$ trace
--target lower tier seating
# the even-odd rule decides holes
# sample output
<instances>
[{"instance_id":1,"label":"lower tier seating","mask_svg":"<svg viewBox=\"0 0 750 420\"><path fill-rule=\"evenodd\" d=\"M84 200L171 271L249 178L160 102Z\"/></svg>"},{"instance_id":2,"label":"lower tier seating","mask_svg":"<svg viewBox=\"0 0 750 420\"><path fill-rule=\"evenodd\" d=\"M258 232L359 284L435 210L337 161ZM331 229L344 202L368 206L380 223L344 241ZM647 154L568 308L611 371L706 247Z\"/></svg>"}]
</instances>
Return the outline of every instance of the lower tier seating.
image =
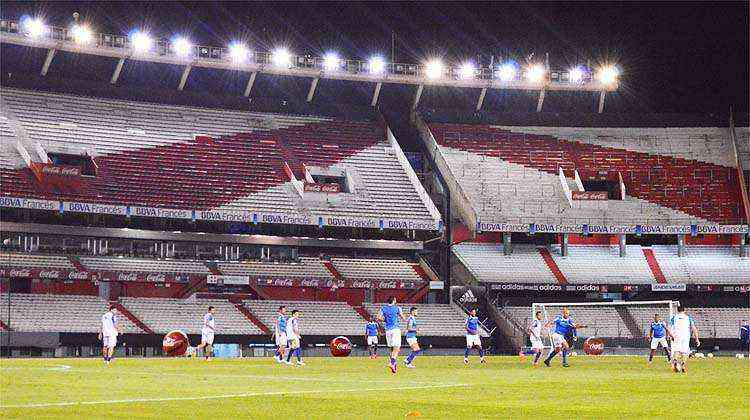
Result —
<instances>
[{"instance_id":1,"label":"lower tier seating","mask_svg":"<svg viewBox=\"0 0 750 420\"><path fill-rule=\"evenodd\" d=\"M276 320L279 306L284 305L287 309L287 316L291 316L291 310L300 310L300 327L302 335L364 335L365 320L350 306L343 302L284 301L270 300L249 300L244 302L246 307L267 326L273 330Z\"/></svg>"}]
</instances>

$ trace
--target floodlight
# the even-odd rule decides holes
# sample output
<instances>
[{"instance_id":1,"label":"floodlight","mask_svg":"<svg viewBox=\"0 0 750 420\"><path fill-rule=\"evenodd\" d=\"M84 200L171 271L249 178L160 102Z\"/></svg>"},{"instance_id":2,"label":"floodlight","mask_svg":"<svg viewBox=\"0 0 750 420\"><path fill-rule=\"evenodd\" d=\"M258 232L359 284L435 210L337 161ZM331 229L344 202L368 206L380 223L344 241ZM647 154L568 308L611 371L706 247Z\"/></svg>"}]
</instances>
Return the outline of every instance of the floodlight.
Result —
<instances>
[{"instance_id":1,"label":"floodlight","mask_svg":"<svg viewBox=\"0 0 750 420\"><path fill-rule=\"evenodd\" d=\"M500 80L504 82L508 82L513 80L516 75L516 66L511 63L507 63L502 65L498 68L497 74Z\"/></svg>"},{"instance_id":2,"label":"floodlight","mask_svg":"<svg viewBox=\"0 0 750 420\"><path fill-rule=\"evenodd\" d=\"M235 41L230 44L228 48L229 50L229 55L231 59L234 63L241 63L246 61L248 56L248 50L244 44Z\"/></svg>"},{"instance_id":3,"label":"floodlight","mask_svg":"<svg viewBox=\"0 0 750 420\"><path fill-rule=\"evenodd\" d=\"M441 61L437 59L434 59L427 62L424 69L426 77L429 79L437 79L442 77L443 73L443 65Z\"/></svg>"},{"instance_id":4,"label":"floodlight","mask_svg":"<svg viewBox=\"0 0 750 420\"><path fill-rule=\"evenodd\" d=\"M151 50L153 42L151 38L148 33L141 31L135 31L130 35L130 39L131 47L136 53L143 53L148 52Z\"/></svg>"},{"instance_id":5,"label":"floodlight","mask_svg":"<svg viewBox=\"0 0 750 420\"><path fill-rule=\"evenodd\" d=\"M459 74L460 78L465 79L473 79L476 74L476 69L473 63L471 62L464 62L459 69Z\"/></svg>"},{"instance_id":6,"label":"floodlight","mask_svg":"<svg viewBox=\"0 0 750 420\"><path fill-rule=\"evenodd\" d=\"M532 64L527 67L525 76L528 81L532 83L540 83L543 79L545 77L546 71L543 65L539 64Z\"/></svg>"},{"instance_id":7,"label":"floodlight","mask_svg":"<svg viewBox=\"0 0 750 420\"><path fill-rule=\"evenodd\" d=\"M571 68L568 73L569 75L569 79L570 83L579 83L583 81L584 75L584 70L581 66L577 66L572 68Z\"/></svg>"},{"instance_id":8,"label":"floodlight","mask_svg":"<svg viewBox=\"0 0 750 420\"><path fill-rule=\"evenodd\" d=\"M338 71L341 67L342 61L336 52L329 52L324 55L323 60L323 69L328 72Z\"/></svg>"},{"instance_id":9,"label":"floodlight","mask_svg":"<svg viewBox=\"0 0 750 420\"><path fill-rule=\"evenodd\" d=\"M71 34L74 41L79 44L87 44L91 42L92 38L92 32L88 27L83 25L75 24L71 29Z\"/></svg>"},{"instance_id":10,"label":"floodlight","mask_svg":"<svg viewBox=\"0 0 750 420\"><path fill-rule=\"evenodd\" d=\"M616 82L619 75L619 71L616 67L612 66L604 66L599 69L597 76L598 80L603 84L612 84Z\"/></svg>"},{"instance_id":11,"label":"floodlight","mask_svg":"<svg viewBox=\"0 0 750 420\"><path fill-rule=\"evenodd\" d=\"M193 46L191 42L187 38L183 37L177 37L172 40L171 48L178 57L187 57L192 55L192 50Z\"/></svg>"},{"instance_id":12,"label":"floodlight","mask_svg":"<svg viewBox=\"0 0 750 420\"><path fill-rule=\"evenodd\" d=\"M277 67L287 68L291 67L291 60L292 56L286 48L281 47L276 49L272 53L272 63Z\"/></svg>"},{"instance_id":13,"label":"floodlight","mask_svg":"<svg viewBox=\"0 0 750 420\"><path fill-rule=\"evenodd\" d=\"M369 72L372 74L381 74L385 72L386 68L386 64L382 57L376 56L372 56L369 61Z\"/></svg>"},{"instance_id":14,"label":"floodlight","mask_svg":"<svg viewBox=\"0 0 750 420\"><path fill-rule=\"evenodd\" d=\"M41 18L35 18L27 17L21 21L22 27L25 34L32 38L37 38L42 36L49 30Z\"/></svg>"}]
</instances>

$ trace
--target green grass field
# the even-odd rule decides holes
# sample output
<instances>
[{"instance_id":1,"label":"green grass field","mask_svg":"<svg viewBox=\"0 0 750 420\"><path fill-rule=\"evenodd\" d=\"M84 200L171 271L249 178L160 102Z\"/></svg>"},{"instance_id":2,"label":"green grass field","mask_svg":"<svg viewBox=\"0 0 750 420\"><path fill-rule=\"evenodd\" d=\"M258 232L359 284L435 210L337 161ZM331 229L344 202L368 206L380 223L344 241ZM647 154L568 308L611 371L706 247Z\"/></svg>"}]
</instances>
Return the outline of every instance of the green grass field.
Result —
<instances>
[{"instance_id":1,"label":"green grass field","mask_svg":"<svg viewBox=\"0 0 750 420\"><path fill-rule=\"evenodd\" d=\"M572 368L562 369L557 359L552 368L534 367L513 357L491 357L488 364L480 365L476 356L467 367L456 357L419 357L416 370L402 368L392 376L385 366L385 359L349 358L309 358L305 367L278 365L270 359L244 359L204 361L199 359L118 359L108 368L98 359L0 359L0 418L140 418L160 416L167 418L354 418L404 418L410 413L419 412L422 418L635 418L714 418L731 419L750 418L750 361L727 358L692 360L687 375L673 374L661 358L649 367L643 357L579 357L571 359Z\"/></svg>"}]
</instances>

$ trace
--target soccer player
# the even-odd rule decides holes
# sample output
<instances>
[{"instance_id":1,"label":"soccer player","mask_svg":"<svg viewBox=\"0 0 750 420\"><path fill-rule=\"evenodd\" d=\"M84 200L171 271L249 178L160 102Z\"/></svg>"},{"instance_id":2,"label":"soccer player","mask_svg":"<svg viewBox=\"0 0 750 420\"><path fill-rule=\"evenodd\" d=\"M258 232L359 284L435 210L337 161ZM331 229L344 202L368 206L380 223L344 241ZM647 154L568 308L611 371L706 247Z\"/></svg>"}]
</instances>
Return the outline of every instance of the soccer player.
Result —
<instances>
[{"instance_id":1,"label":"soccer player","mask_svg":"<svg viewBox=\"0 0 750 420\"><path fill-rule=\"evenodd\" d=\"M750 323L747 321L743 321L740 328L739 333L739 338L741 346L741 351L746 351L750 352Z\"/></svg>"},{"instance_id":2,"label":"soccer player","mask_svg":"<svg viewBox=\"0 0 750 420\"><path fill-rule=\"evenodd\" d=\"M291 311L291 317L287 320L286 329L286 333L289 344L289 350L286 359L286 364L291 366L291 358L293 354L297 359L296 365L301 366L305 365L301 358L301 348L300 344L301 336L299 325L300 312L296 309Z\"/></svg>"},{"instance_id":3,"label":"soccer player","mask_svg":"<svg viewBox=\"0 0 750 420\"><path fill-rule=\"evenodd\" d=\"M101 328L98 337L102 342L102 351L103 359L106 365L109 366L112 359L117 341L117 336L120 331L120 327L117 321L114 311L114 304L110 303L107 306L107 311L101 316Z\"/></svg>"},{"instance_id":4,"label":"soccer player","mask_svg":"<svg viewBox=\"0 0 750 420\"><path fill-rule=\"evenodd\" d=\"M697 328L692 318L685 313L685 308L681 305L677 308L677 313L670 318L669 329L673 337L672 348L672 371L686 373L686 365L688 357L690 353L690 343L691 333L695 341L696 346L700 347L700 342Z\"/></svg>"},{"instance_id":5,"label":"soccer player","mask_svg":"<svg viewBox=\"0 0 750 420\"><path fill-rule=\"evenodd\" d=\"M286 307L282 305L278 308L278 313L274 328L275 343L277 347L275 354L275 360L279 363L283 363L286 357L286 348L288 340L286 334L286 326L287 322L286 311Z\"/></svg>"},{"instance_id":6,"label":"soccer player","mask_svg":"<svg viewBox=\"0 0 750 420\"><path fill-rule=\"evenodd\" d=\"M572 333L574 340L577 340L577 330L587 327L585 325L575 323L570 316L570 312L567 308L563 308L561 314L551 321L546 324L544 328L548 328L554 325L555 327L552 337L552 344L554 348L543 362L549 368L551 360L562 350L562 367L569 367L567 360L568 355L570 351L570 346L565 337Z\"/></svg>"},{"instance_id":7,"label":"soccer player","mask_svg":"<svg viewBox=\"0 0 750 420\"><path fill-rule=\"evenodd\" d=\"M201 343L196 347L196 351L199 349L204 349L204 357L206 361L210 361L213 354L213 345L215 329L215 320L214 318L215 306L209 306L206 313L203 318L203 324L201 330Z\"/></svg>"},{"instance_id":8,"label":"soccer player","mask_svg":"<svg viewBox=\"0 0 750 420\"><path fill-rule=\"evenodd\" d=\"M661 319L659 314L654 314L654 320L650 325L649 331L650 347L650 351L648 363L652 363L653 358L660 345L664 352L668 362L671 361L669 345L666 337L670 334L666 325Z\"/></svg>"},{"instance_id":9,"label":"soccer player","mask_svg":"<svg viewBox=\"0 0 750 420\"><path fill-rule=\"evenodd\" d=\"M417 338L417 322L416 318L418 310L416 307L410 307L410 314L407 320L407 325L406 340L412 350L405 360L406 367L411 368L415 367L412 363L415 358L421 353L421 350Z\"/></svg>"},{"instance_id":10,"label":"soccer player","mask_svg":"<svg viewBox=\"0 0 750 420\"><path fill-rule=\"evenodd\" d=\"M366 343L368 347L369 357L373 359L377 358L378 334L378 323L373 319L366 323L365 330L365 337Z\"/></svg>"},{"instance_id":11,"label":"soccer player","mask_svg":"<svg viewBox=\"0 0 750 420\"><path fill-rule=\"evenodd\" d=\"M532 347L526 352L518 352L522 362L525 361L525 356L530 355L534 355L533 365L538 366L543 350L543 343L541 335L543 326L542 322L543 316L541 311L536 311L535 318L527 329Z\"/></svg>"},{"instance_id":12,"label":"soccer player","mask_svg":"<svg viewBox=\"0 0 750 420\"><path fill-rule=\"evenodd\" d=\"M387 346L391 349L390 354L390 363L389 368L393 374L397 374L397 358L399 354L401 345L401 338L400 321L405 320L402 310L396 303L396 297L391 297L388 304L381 307L378 317L379 320L384 322L385 326L385 331Z\"/></svg>"},{"instance_id":13,"label":"soccer player","mask_svg":"<svg viewBox=\"0 0 750 420\"><path fill-rule=\"evenodd\" d=\"M476 315L476 309L472 308L470 311L465 323L466 331L466 345L464 361L465 365L469 363L469 354L472 348L476 347L480 356L480 363L486 363L485 355L479 334L479 321Z\"/></svg>"}]
</instances>

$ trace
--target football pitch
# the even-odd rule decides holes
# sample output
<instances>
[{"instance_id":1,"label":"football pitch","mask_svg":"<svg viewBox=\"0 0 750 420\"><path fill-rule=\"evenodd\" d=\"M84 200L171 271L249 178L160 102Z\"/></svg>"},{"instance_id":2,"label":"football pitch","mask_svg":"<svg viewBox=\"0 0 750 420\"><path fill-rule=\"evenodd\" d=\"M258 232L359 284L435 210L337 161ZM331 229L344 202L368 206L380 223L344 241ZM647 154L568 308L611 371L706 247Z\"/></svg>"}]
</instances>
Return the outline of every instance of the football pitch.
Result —
<instances>
[{"instance_id":1,"label":"football pitch","mask_svg":"<svg viewBox=\"0 0 750 420\"><path fill-rule=\"evenodd\" d=\"M304 367L280 365L269 359L256 358L206 361L199 359L119 358L108 368L98 359L0 359L0 418L176 418L303 418L390 419L410 417L451 419L502 418L716 418L731 419L750 418L750 363L748 359L720 358L691 361L686 375L672 373L662 357L649 366L643 357L575 357L571 359L572 367L565 369L555 360L552 368L534 367L513 357L490 357L487 364L480 365L476 357L465 367L460 357L423 357L416 358L417 369L400 368L396 376L388 372L385 358L308 358Z\"/></svg>"}]
</instances>

